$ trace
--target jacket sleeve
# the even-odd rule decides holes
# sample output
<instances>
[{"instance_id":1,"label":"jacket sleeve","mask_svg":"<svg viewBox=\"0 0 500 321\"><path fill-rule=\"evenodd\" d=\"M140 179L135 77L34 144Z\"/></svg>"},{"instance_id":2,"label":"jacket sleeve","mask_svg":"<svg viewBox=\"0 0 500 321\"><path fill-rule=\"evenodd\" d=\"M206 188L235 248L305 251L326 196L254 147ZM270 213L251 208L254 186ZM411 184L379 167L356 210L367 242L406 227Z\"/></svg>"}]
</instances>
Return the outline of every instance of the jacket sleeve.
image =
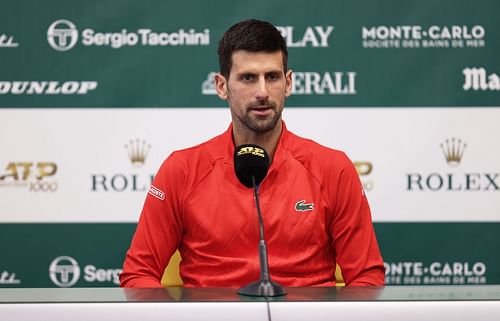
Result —
<instances>
[{"instance_id":1,"label":"jacket sleeve","mask_svg":"<svg viewBox=\"0 0 500 321\"><path fill-rule=\"evenodd\" d=\"M185 173L183 163L174 153L163 163L155 177L146 197L137 227L123 265L123 271L120 276L120 286L141 288L162 287L161 280L165 268L169 261L171 256L178 247L182 233L181 204L180 200Z\"/></svg>"},{"instance_id":2,"label":"jacket sleeve","mask_svg":"<svg viewBox=\"0 0 500 321\"><path fill-rule=\"evenodd\" d=\"M345 154L341 153L338 158L333 161L334 167L327 170L327 187L333 214L330 223L330 232L332 236L332 245L336 255L336 260L341 269L346 286L383 285L385 275L383 261L377 242L372 223L370 208L355 167Z\"/></svg>"}]
</instances>

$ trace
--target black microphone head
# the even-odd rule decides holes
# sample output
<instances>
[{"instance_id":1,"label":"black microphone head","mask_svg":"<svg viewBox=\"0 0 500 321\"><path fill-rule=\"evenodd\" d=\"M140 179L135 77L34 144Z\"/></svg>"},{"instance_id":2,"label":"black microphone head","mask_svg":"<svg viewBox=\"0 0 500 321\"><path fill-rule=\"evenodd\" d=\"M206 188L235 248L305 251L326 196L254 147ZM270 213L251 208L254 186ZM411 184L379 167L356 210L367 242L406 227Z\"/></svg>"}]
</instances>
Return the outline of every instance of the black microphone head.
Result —
<instances>
[{"instance_id":1,"label":"black microphone head","mask_svg":"<svg viewBox=\"0 0 500 321\"><path fill-rule=\"evenodd\" d=\"M242 184L249 188L253 188L252 179L254 175L256 184L260 184L267 174L268 169L270 165L270 160L268 155L263 148L252 144L245 144L236 147L234 154L234 166L236 175Z\"/></svg>"}]
</instances>

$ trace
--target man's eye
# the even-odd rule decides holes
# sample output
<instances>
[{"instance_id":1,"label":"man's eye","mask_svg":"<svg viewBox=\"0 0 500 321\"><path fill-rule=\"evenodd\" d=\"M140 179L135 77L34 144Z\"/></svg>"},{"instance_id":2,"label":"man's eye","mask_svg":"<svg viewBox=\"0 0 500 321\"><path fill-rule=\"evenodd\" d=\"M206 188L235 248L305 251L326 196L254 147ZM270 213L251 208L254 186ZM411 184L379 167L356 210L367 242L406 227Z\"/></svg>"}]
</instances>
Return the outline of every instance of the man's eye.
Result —
<instances>
[{"instance_id":1,"label":"man's eye","mask_svg":"<svg viewBox=\"0 0 500 321\"><path fill-rule=\"evenodd\" d=\"M268 77L269 80L275 80L279 79L279 76L278 75L273 73L274 74L269 74Z\"/></svg>"},{"instance_id":2,"label":"man's eye","mask_svg":"<svg viewBox=\"0 0 500 321\"><path fill-rule=\"evenodd\" d=\"M251 75L244 75L240 78L244 81L249 81L253 80L253 76Z\"/></svg>"}]
</instances>

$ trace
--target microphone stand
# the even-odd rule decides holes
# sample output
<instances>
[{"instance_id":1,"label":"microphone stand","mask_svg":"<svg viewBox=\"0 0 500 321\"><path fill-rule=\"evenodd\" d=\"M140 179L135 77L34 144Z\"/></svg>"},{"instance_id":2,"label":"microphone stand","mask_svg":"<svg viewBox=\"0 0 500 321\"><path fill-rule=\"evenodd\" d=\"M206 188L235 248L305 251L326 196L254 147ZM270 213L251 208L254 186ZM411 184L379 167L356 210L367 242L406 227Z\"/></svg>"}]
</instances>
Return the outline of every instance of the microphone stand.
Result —
<instances>
[{"instance_id":1,"label":"microphone stand","mask_svg":"<svg viewBox=\"0 0 500 321\"><path fill-rule=\"evenodd\" d=\"M282 296L287 294L283 286L271 280L269 272L268 261L267 247L264 236L264 226L259 201L258 193L254 175L252 175L252 180L254 195L259 221L260 231L259 250L260 272L260 280L251 283L239 289L238 294L247 296L266 297Z\"/></svg>"}]
</instances>

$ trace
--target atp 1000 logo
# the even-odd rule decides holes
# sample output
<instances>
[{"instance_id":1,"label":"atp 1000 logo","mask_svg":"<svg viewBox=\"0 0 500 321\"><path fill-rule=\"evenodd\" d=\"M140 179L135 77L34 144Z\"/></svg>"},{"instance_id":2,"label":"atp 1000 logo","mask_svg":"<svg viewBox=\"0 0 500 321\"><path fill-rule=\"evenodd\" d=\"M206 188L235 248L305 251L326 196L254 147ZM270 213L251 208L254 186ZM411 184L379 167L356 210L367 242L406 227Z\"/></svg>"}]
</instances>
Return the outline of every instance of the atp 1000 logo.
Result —
<instances>
[{"instance_id":1,"label":"atp 1000 logo","mask_svg":"<svg viewBox=\"0 0 500 321\"><path fill-rule=\"evenodd\" d=\"M57 171L57 164L53 162L9 162L6 166L3 172L0 172L0 187L22 188L26 188L31 192L55 192L58 188L58 183L53 179Z\"/></svg>"}]
</instances>

